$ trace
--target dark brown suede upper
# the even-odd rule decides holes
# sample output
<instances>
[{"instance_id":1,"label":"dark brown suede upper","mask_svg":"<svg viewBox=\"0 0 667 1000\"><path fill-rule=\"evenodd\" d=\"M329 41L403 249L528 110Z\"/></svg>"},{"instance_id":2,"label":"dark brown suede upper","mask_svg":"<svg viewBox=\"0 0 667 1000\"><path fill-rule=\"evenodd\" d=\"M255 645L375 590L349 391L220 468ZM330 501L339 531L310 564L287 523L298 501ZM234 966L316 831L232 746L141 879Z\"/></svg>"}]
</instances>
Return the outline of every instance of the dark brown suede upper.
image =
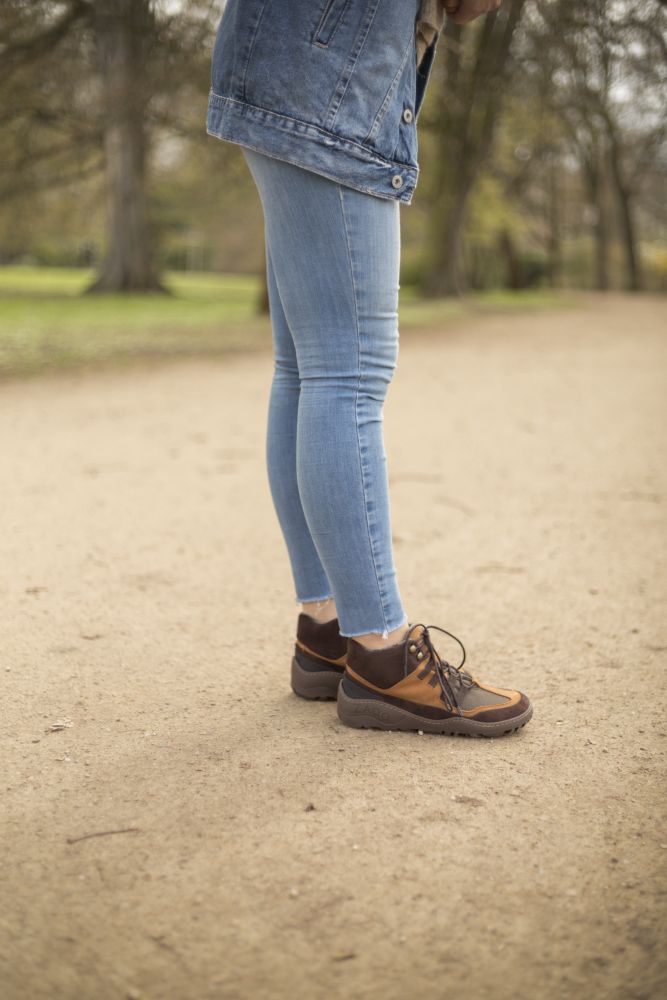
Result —
<instances>
[{"instance_id":1,"label":"dark brown suede upper","mask_svg":"<svg viewBox=\"0 0 667 1000\"><path fill-rule=\"evenodd\" d=\"M309 651L329 660L339 660L347 654L347 637L341 636L339 631L340 625L337 617L325 623L319 623L311 616L304 612L300 612L297 622L297 643L301 644Z\"/></svg>"},{"instance_id":2,"label":"dark brown suede upper","mask_svg":"<svg viewBox=\"0 0 667 1000\"><path fill-rule=\"evenodd\" d=\"M413 653L408 652L408 667L406 671L406 652L405 641L377 650L370 650L351 636L348 643L348 665L358 674L380 688L386 689L397 683L410 673L419 662L416 658L418 650ZM376 653L381 655L372 655Z\"/></svg>"}]
</instances>

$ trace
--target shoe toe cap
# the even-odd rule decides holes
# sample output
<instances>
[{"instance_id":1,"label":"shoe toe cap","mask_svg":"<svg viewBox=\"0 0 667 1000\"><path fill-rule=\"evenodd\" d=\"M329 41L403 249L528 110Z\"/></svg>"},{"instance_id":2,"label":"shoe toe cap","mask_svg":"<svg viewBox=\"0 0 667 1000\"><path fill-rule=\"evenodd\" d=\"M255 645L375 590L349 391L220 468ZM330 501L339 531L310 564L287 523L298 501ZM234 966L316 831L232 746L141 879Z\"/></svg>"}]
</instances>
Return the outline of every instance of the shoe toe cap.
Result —
<instances>
[{"instance_id":1,"label":"shoe toe cap","mask_svg":"<svg viewBox=\"0 0 667 1000\"><path fill-rule=\"evenodd\" d=\"M468 710L464 710L464 715L468 715L480 722L496 723L502 721L509 721L523 717L530 711L532 715L532 707L529 698L523 692L505 689L493 688L484 688L491 692L495 697L487 703Z\"/></svg>"}]
</instances>

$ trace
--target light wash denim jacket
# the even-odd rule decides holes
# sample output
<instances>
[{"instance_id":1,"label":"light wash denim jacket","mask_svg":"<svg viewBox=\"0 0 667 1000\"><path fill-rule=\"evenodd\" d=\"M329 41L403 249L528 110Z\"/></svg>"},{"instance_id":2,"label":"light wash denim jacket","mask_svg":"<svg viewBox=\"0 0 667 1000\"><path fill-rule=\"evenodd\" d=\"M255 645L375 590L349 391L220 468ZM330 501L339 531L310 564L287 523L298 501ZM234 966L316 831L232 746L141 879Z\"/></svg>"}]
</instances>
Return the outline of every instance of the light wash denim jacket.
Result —
<instances>
[{"instance_id":1,"label":"light wash denim jacket","mask_svg":"<svg viewBox=\"0 0 667 1000\"><path fill-rule=\"evenodd\" d=\"M417 120L432 67L439 35L435 37L417 66L417 23L421 0L227 0L219 24L213 50L207 128L209 134L297 164L361 191L410 204L419 178Z\"/></svg>"}]
</instances>

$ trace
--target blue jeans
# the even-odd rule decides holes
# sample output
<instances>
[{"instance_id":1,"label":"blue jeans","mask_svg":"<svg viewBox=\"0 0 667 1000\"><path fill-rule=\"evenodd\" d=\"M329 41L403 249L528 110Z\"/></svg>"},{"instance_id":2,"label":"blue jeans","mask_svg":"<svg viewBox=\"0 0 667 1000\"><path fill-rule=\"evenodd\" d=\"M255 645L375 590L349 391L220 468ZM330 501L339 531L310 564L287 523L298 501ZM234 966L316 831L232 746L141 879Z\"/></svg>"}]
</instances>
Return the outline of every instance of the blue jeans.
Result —
<instances>
[{"instance_id":1,"label":"blue jeans","mask_svg":"<svg viewBox=\"0 0 667 1000\"><path fill-rule=\"evenodd\" d=\"M397 583L393 558L387 466L383 437L383 405L398 357L398 297L400 254L400 203L365 193L296 165L243 146L243 153L258 190L264 213L267 275L275 364L268 409L266 456L271 493L291 563L297 604L335 597L341 635L386 634L407 622Z\"/></svg>"}]
</instances>

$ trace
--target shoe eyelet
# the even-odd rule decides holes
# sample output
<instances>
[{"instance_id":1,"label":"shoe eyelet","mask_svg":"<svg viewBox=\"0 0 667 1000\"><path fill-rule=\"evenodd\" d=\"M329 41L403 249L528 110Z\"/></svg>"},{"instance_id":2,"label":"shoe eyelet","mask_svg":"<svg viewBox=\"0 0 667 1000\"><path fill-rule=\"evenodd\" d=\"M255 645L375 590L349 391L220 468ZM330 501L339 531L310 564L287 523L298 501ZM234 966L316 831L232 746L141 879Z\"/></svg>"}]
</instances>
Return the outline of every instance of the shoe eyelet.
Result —
<instances>
[{"instance_id":1,"label":"shoe eyelet","mask_svg":"<svg viewBox=\"0 0 667 1000\"><path fill-rule=\"evenodd\" d=\"M422 659L424 655L424 653L421 649L417 654L417 658L420 659Z\"/></svg>"},{"instance_id":2,"label":"shoe eyelet","mask_svg":"<svg viewBox=\"0 0 667 1000\"><path fill-rule=\"evenodd\" d=\"M415 644L414 643L409 646L409 651L413 653L415 652L417 648Z\"/></svg>"}]
</instances>

